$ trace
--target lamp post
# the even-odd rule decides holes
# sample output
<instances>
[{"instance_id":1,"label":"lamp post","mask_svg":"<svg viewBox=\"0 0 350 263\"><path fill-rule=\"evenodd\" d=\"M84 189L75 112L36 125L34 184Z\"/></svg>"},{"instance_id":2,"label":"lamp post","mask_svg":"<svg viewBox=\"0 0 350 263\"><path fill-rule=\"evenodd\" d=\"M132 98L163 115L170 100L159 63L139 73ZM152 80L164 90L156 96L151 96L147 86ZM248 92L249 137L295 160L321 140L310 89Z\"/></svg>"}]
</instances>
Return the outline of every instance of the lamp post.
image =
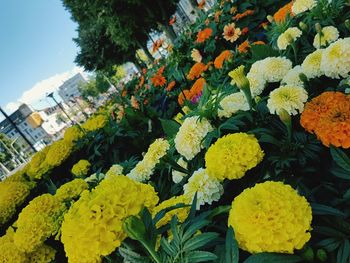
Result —
<instances>
[{"instance_id":1,"label":"lamp post","mask_svg":"<svg viewBox=\"0 0 350 263\"><path fill-rule=\"evenodd\" d=\"M36 150L32 143L30 141L17 126L1 107L0 106L0 111L10 123L20 135L27 143L34 152L36 152Z\"/></svg>"},{"instance_id":2,"label":"lamp post","mask_svg":"<svg viewBox=\"0 0 350 263\"><path fill-rule=\"evenodd\" d=\"M52 92L48 94L45 96L52 98L56 104L62 111L71 122L71 124L75 124L75 123L70 117L66 111L65 111L63 107L54 97L54 93Z\"/></svg>"}]
</instances>

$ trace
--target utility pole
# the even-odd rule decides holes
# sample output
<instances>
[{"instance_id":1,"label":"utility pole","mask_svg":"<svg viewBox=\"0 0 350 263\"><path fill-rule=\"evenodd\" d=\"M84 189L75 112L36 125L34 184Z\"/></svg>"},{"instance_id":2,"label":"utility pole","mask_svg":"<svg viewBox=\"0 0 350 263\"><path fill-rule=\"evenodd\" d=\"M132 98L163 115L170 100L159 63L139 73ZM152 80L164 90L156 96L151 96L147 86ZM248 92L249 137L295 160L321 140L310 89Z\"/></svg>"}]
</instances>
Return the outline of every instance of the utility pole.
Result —
<instances>
[{"instance_id":1,"label":"utility pole","mask_svg":"<svg viewBox=\"0 0 350 263\"><path fill-rule=\"evenodd\" d=\"M27 143L34 152L37 152L35 148L31 142L30 141L17 126L1 107L0 106L0 111L10 123L20 135Z\"/></svg>"}]
</instances>

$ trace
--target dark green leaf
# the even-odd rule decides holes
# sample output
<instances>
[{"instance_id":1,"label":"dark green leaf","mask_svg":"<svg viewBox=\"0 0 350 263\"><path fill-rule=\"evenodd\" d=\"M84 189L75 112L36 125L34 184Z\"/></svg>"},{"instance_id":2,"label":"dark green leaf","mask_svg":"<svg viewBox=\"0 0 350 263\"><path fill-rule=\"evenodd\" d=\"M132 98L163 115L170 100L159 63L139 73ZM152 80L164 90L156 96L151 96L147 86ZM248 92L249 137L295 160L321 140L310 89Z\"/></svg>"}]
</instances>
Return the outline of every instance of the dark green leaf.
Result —
<instances>
[{"instance_id":1,"label":"dark green leaf","mask_svg":"<svg viewBox=\"0 0 350 263\"><path fill-rule=\"evenodd\" d=\"M177 133L180 127L180 124L173 120L160 119L162 127L164 132L168 138L174 137Z\"/></svg>"},{"instance_id":2,"label":"dark green leaf","mask_svg":"<svg viewBox=\"0 0 350 263\"><path fill-rule=\"evenodd\" d=\"M192 251L198 249L211 242L215 240L219 235L218 233L212 232L208 232L206 233L200 234L196 236L193 237L184 243L184 245L183 249L185 252Z\"/></svg>"},{"instance_id":3,"label":"dark green leaf","mask_svg":"<svg viewBox=\"0 0 350 263\"><path fill-rule=\"evenodd\" d=\"M330 149L331 154L335 162L341 167L347 171L349 171L350 173L350 158L339 148L338 148L331 146Z\"/></svg>"},{"instance_id":4,"label":"dark green leaf","mask_svg":"<svg viewBox=\"0 0 350 263\"><path fill-rule=\"evenodd\" d=\"M251 256L243 262L246 263L293 263L302 262L303 260L302 258L296 255L288 255L272 253L259 253Z\"/></svg>"},{"instance_id":5,"label":"dark green leaf","mask_svg":"<svg viewBox=\"0 0 350 263\"><path fill-rule=\"evenodd\" d=\"M343 212L339 211L339 210L332 207L320 204L315 203L311 203L312 211L313 211L313 215L328 215L344 217L345 216Z\"/></svg>"},{"instance_id":6,"label":"dark green leaf","mask_svg":"<svg viewBox=\"0 0 350 263\"><path fill-rule=\"evenodd\" d=\"M191 263L196 262L206 262L214 260L218 259L216 258L218 257L214 254L206 251L192 251L186 255L186 257L188 260L187 262Z\"/></svg>"},{"instance_id":7,"label":"dark green leaf","mask_svg":"<svg viewBox=\"0 0 350 263\"><path fill-rule=\"evenodd\" d=\"M238 244L235 238L235 236L234 231L232 227L229 227L229 228L226 235L225 252L225 256L226 262L238 263L239 261L239 253Z\"/></svg>"}]
</instances>

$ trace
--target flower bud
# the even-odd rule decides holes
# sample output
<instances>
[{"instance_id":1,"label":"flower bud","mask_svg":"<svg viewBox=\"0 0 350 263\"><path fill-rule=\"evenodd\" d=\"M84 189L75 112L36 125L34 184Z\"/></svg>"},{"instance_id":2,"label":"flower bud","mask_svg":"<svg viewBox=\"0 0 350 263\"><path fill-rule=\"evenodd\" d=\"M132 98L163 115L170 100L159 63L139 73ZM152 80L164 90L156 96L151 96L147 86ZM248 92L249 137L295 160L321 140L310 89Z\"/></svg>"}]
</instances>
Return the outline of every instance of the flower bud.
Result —
<instances>
[{"instance_id":1,"label":"flower bud","mask_svg":"<svg viewBox=\"0 0 350 263\"><path fill-rule=\"evenodd\" d=\"M308 27L305 23L301 22L299 24L300 29L304 31L305 31L309 28Z\"/></svg>"},{"instance_id":2,"label":"flower bud","mask_svg":"<svg viewBox=\"0 0 350 263\"><path fill-rule=\"evenodd\" d=\"M232 78L232 82L237 85L238 88L243 90L245 89L249 89L250 86L249 81L245 75L244 72L244 66L242 65L228 73L228 75Z\"/></svg>"},{"instance_id":3,"label":"flower bud","mask_svg":"<svg viewBox=\"0 0 350 263\"><path fill-rule=\"evenodd\" d=\"M268 14L267 19L271 24L274 20L274 19L271 15L269 15Z\"/></svg>"},{"instance_id":4,"label":"flower bud","mask_svg":"<svg viewBox=\"0 0 350 263\"><path fill-rule=\"evenodd\" d=\"M134 240L138 240L140 241L145 239L146 231L146 229L144 223L143 224L142 220L135 216L129 216L123 223L123 228L128 237Z\"/></svg>"},{"instance_id":5,"label":"flower bud","mask_svg":"<svg viewBox=\"0 0 350 263\"><path fill-rule=\"evenodd\" d=\"M350 30L350 21L348 18L346 21L345 19L344 25L345 23L345 27L349 30Z\"/></svg>"},{"instance_id":6,"label":"flower bud","mask_svg":"<svg viewBox=\"0 0 350 263\"><path fill-rule=\"evenodd\" d=\"M291 122L291 117L287 111L283 109L279 111L278 114L279 117L282 122L286 124Z\"/></svg>"},{"instance_id":7,"label":"flower bud","mask_svg":"<svg viewBox=\"0 0 350 263\"><path fill-rule=\"evenodd\" d=\"M316 22L315 27L317 33L321 33L322 32L322 28L320 24L318 22L317 24Z\"/></svg>"},{"instance_id":8,"label":"flower bud","mask_svg":"<svg viewBox=\"0 0 350 263\"><path fill-rule=\"evenodd\" d=\"M303 252L301 255L303 259L310 262L314 260L314 253L312 248L311 247L307 247Z\"/></svg>"},{"instance_id":9,"label":"flower bud","mask_svg":"<svg viewBox=\"0 0 350 263\"><path fill-rule=\"evenodd\" d=\"M322 262L326 262L328 257L326 251L322 249L318 249L316 253L316 256L318 260Z\"/></svg>"}]
</instances>

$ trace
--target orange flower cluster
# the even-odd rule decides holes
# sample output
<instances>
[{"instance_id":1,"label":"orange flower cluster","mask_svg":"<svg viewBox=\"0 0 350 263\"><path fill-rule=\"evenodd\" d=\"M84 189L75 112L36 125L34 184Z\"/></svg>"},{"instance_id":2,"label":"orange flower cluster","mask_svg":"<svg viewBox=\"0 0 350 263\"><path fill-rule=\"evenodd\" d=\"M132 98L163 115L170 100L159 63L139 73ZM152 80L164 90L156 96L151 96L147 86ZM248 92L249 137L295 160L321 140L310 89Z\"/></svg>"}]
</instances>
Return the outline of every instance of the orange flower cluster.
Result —
<instances>
[{"instance_id":1,"label":"orange flower cluster","mask_svg":"<svg viewBox=\"0 0 350 263\"><path fill-rule=\"evenodd\" d=\"M245 35L249 32L249 28L247 27L245 27L243 28L241 33L243 34L241 35Z\"/></svg>"},{"instance_id":2,"label":"orange flower cluster","mask_svg":"<svg viewBox=\"0 0 350 263\"><path fill-rule=\"evenodd\" d=\"M228 61L229 59L233 57L233 54L228 50L224 50L226 51L221 52L221 54L216 57L214 61L214 67L217 69L222 69L223 67L223 65L224 61Z\"/></svg>"},{"instance_id":3,"label":"orange flower cluster","mask_svg":"<svg viewBox=\"0 0 350 263\"><path fill-rule=\"evenodd\" d=\"M202 0L199 4L198 2L198 7L199 9L203 9L206 3L206 0Z\"/></svg>"},{"instance_id":4,"label":"orange flower cluster","mask_svg":"<svg viewBox=\"0 0 350 263\"><path fill-rule=\"evenodd\" d=\"M213 32L214 31L210 28L205 28L205 29L200 31L197 33L197 37L196 42L198 43L202 43L206 41L206 40L210 38Z\"/></svg>"},{"instance_id":5,"label":"orange flower cluster","mask_svg":"<svg viewBox=\"0 0 350 263\"><path fill-rule=\"evenodd\" d=\"M164 65L163 68L162 66L152 78L151 76L151 81L154 87L156 87L161 86L161 87L165 85L167 81L166 80L164 76L162 75L164 71L165 67Z\"/></svg>"},{"instance_id":6,"label":"orange flower cluster","mask_svg":"<svg viewBox=\"0 0 350 263\"><path fill-rule=\"evenodd\" d=\"M249 41L247 40L246 40L238 46L238 52L241 53L247 53L250 47Z\"/></svg>"},{"instance_id":7,"label":"orange flower cluster","mask_svg":"<svg viewBox=\"0 0 350 263\"><path fill-rule=\"evenodd\" d=\"M328 147L332 145L337 147L350 148L350 96L340 92L325 92L307 103L301 117L300 123L309 133L315 133L318 138L324 145Z\"/></svg>"},{"instance_id":8,"label":"orange flower cluster","mask_svg":"<svg viewBox=\"0 0 350 263\"><path fill-rule=\"evenodd\" d=\"M245 11L246 12L236 14L233 18L233 19L237 21L241 19L254 14L254 10L249 10L249 9Z\"/></svg>"},{"instance_id":9,"label":"orange flower cluster","mask_svg":"<svg viewBox=\"0 0 350 263\"><path fill-rule=\"evenodd\" d=\"M205 84L206 84L206 82L204 78L199 78L193 85L191 89L189 90L185 90L179 94L178 99L178 101L179 105L183 105L185 101L194 101L198 99L201 95Z\"/></svg>"},{"instance_id":10,"label":"orange flower cluster","mask_svg":"<svg viewBox=\"0 0 350 263\"><path fill-rule=\"evenodd\" d=\"M200 75L208 69L208 66L203 63L199 62L198 64L198 62L193 65L188 74L187 77L189 80L193 80L200 77Z\"/></svg>"},{"instance_id":11,"label":"orange flower cluster","mask_svg":"<svg viewBox=\"0 0 350 263\"><path fill-rule=\"evenodd\" d=\"M217 23L219 23L220 19L221 14L222 16L222 11L220 10L218 11L216 11L214 17L214 21Z\"/></svg>"},{"instance_id":12,"label":"orange flower cluster","mask_svg":"<svg viewBox=\"0 0 350 263\"><path fill-rule=\"evenodd\" d=\"M172 91L172 90L176 84L176 82L175 81L171 81L166 88L166 91L170 91L168 92Z\"/></svg>"},{"instance_id":13,"label":"orange flower cluster","mask_svg":"<svg viewBox=\"0 0 350 263\"><path fill-rule=\"evenodd\" d=\"M292 8L294 1L291 1L291 2L287 4L278 10L273 16L273 17L277 24L278 23L283 23L286 19L289 14L291 17L294 16L293 11L292 13Z\"/></svg>"},{"instance_id":14,"label":"orange flower cluster","mask_svg":"<svg viewBox=\"0 0 350 263\"><path fill-rule=\"evenodd\" d=\"M156 40L153 44L152 49L153 54L154 53L163 45L164 41L164 39L160 39Z\"/></svg>"},{"instance_id":15,"label":"orange flower cluster","mask_svg":"<svg viewBox=\"0 0 350 263\"><path fill-rule=\"evenodd\" d=\"M169 25L172 25L176 23L176 16L174 15L169 21Z\"/></svg>"}]
</instances>

